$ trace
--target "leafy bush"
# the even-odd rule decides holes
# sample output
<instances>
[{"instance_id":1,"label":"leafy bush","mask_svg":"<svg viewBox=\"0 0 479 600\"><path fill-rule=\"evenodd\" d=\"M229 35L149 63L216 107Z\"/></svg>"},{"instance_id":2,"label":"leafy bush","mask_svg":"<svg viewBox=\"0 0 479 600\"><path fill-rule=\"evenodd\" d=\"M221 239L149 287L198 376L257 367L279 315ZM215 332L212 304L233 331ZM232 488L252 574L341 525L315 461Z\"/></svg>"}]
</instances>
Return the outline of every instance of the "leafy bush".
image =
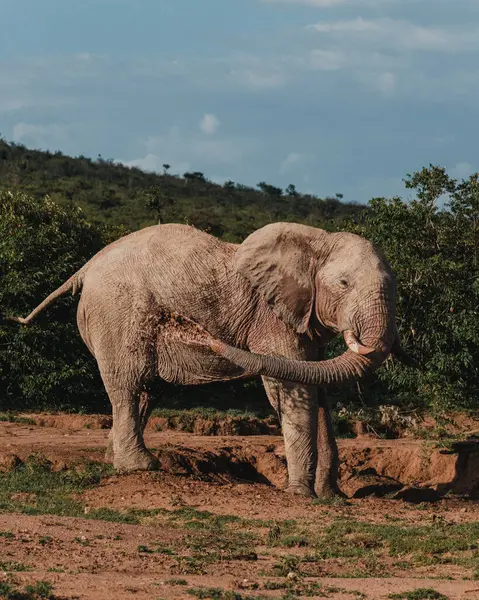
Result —
<instances>
[{"instance_id":1,"label":"leafy bush","mask_svg":"<svg viewBox=\"0 0 479 600\"><path fill-rule=\"evenodd\" d=\"M26 315L45 297L67 279L96 252L120 234L121 230L114 230L103 225L93 225L85 220L80 209L63 208L48 198L35 199L23 193L0 192L0 314L5 315ZM17 408L97 408L106 406L104 394L96 366L78 334L75 316L77 301L70 297L55 304L28 328L6 321L0 322L0 409Z\"/></svg>"},{"instance_id":2,"label":"leafy bush","mask_svg":"<svg viewBox=\"0 0 479 600\"><path fill-rule=\"evenodd\" d=\"M397 277L398 283L398 325L403 344L422 364L421 370L406 368L394 362L378 371L376 383L363 393L366 402L389 403L394 400L404 406L413 405L433 408L437 413L455 408L476 408L479 396L479 183L477 174L462 182L450 178L443 168L432 165L408 177L405 182L406 188L416 190L416 198L407 203L399 198L376 198L371 201L363 224L350 226L351 230L364 235L383 249Z\"/></svg>"}]
</instances>

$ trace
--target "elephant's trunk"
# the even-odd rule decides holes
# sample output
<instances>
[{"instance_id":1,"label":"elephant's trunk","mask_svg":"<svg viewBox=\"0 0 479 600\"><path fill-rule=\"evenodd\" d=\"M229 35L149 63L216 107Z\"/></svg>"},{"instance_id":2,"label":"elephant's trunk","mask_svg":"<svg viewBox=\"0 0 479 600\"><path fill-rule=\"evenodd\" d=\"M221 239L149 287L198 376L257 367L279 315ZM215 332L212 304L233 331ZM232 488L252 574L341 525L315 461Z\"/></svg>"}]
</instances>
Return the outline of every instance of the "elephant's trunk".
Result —
<instances>
[{"instance_id":1,"label":"elephant's trunk","mask_svg":"<svg viewBox=\"0 0 479 600\"><path fill-rule=\"evenodd\" d=\"M368 369L379 365L386 357L383 353L373 353L378 356L371 356L367 358L348 349L345 353L334 359L323 361L298 361L275 356L260 355L232 347L222 342L216 340L209 345L213 351L241 367L249 374L256 374L308 385L322 385L346 383L361 378Z\"/></svg>"},{"instance_id":2,"label":"elephant's trunk","mask_svg":"<svg viewBox=\"0 0 479 600\"><path fill-rule=\"evenodd\" d=\"M368 298L366 308L357 312L359 316L352 323L361 336L357 336L348 326L343 333L348 349L341 355L333 359L321 361L298 361L275 356L255 354L215 341L210 345L213 350L231 362L243 368L246 372L308 385L334 385L347 383L359 379L369 370L378 368L391 352L396 333L394 304L385 293ZM365 318L360 317L367 314Z\"/></svg>"}]
</instances>

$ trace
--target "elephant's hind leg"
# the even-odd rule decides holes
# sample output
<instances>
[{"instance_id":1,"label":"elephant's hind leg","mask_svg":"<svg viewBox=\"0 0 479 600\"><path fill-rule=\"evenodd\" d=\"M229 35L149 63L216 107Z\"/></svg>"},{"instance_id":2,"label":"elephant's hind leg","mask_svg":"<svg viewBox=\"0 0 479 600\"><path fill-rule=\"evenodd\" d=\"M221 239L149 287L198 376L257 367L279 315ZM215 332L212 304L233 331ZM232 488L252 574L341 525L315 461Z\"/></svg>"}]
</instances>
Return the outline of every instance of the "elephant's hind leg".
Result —
<instances>
[{"instance_id":1,"label":"elephant's hind leg","mask_svg":"<svg viewBox=\"0 0 479 600\"><path fill-rule=\"evenodd\" d=\"M152 411L157 403L157 396L150 391L142 391L139 396L139 413L140 433L142 440L147 423ZM113 435L114 431L112 427L109 435L107 447L105 454L105 460L109 462L114 462L114 456Z\"/></svg>"},{"instance_id":2,"label":"elephant's hind leg","mask_svg":"<svg viewBox=\"0 0 479 600\"><path fill-rule=\"evenodd\" d=\"M141 427L139 410L140 398L140 393L125 389L107 389L112 406L113 414L112 440L113 444L113 463L116 470L121 471L154 470L158 468L158 460L147 449L144 443Z\"/></svg>"},{"instance_id":3,"label":"elephant's hind leg","mask_svg":"<svg viewBox=\"0 0 479 600\"><path fill-rule=\"evenodd\" d=\"M103 357L97 360L104 385L112 406L113 422L106 457L113 461L115 469L121 471L153 470L158 468L158 461L146 448L143 438L143 428L151 411L148 395L143 396L146 362L137 360L134 365L132 361L123 360L120 367L109 359Z\"/></svg>"}]
</instances>

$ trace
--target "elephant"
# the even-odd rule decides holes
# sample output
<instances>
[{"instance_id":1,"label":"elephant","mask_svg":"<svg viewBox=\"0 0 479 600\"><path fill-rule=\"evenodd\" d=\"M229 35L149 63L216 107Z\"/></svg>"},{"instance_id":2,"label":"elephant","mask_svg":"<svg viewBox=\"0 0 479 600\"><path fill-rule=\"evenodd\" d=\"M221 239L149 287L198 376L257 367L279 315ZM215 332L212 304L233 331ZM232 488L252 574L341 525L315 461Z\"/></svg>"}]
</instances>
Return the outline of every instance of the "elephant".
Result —
<instances>
[{"instance_id":1,"label":"elephant","mask_svg":"<svg viewBox=\"0 0 479 600\"><path fill-rule=\"evenodd\" d=\"M414 364L400 346L395 317L396 284L394 275L383 253L364 237L346 232L330 233L318 228L295 223L280 222L269 224L251 233L241 244L228 243L186 224L164 224L147 227L125 236L104 247L25 318L10 317L26 325L55 300L68 292L81 294L77 312L77 326L83 340L96 361L112 406L113 422L107 453L118 472L158 469L158 461L145 446L143 432L155 402L155 381L189 385L261 376L267 396L282 425L288 476L286 492L307 496L329 496L340 493L337 483L339 460L325 388L359 379L368 371L376 369L391 354L406 364ZM324 360L324 347L338 334L343 334L348 349L336 358Z\"/></svg>"}]
</instances>

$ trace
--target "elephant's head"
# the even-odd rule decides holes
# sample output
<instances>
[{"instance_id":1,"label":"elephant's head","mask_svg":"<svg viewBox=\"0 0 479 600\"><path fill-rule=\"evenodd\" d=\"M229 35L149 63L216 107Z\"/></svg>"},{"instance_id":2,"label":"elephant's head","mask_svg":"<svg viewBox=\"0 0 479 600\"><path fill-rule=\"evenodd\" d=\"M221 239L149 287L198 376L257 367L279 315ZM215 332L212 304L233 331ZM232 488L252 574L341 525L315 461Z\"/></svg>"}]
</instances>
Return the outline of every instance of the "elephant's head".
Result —
<instances>
[{"instance_id":1,"label":"elephant's head","mask_svg":"<svg viewBox=\"0 0 479 600\"><path fill-rule=\"evenodd\" d=\"M316 228L290 223L275 223L264 227L250 235L238 248L235 259L235 268L268 303L276 314L299 333L313 335L319 332L343 333L348 348L345 353L334 359L318 362L296 361L274 356L259 355L235 348L216 340L210 344L213 350L249 372L307 384L341 383L361 376L368 369L378 367L392 351L406 363L408 358L400 347L395 320L396 285L394 275L383 253L365 238L349 233L329 233Z\"/></svg>"}]
</instances>

